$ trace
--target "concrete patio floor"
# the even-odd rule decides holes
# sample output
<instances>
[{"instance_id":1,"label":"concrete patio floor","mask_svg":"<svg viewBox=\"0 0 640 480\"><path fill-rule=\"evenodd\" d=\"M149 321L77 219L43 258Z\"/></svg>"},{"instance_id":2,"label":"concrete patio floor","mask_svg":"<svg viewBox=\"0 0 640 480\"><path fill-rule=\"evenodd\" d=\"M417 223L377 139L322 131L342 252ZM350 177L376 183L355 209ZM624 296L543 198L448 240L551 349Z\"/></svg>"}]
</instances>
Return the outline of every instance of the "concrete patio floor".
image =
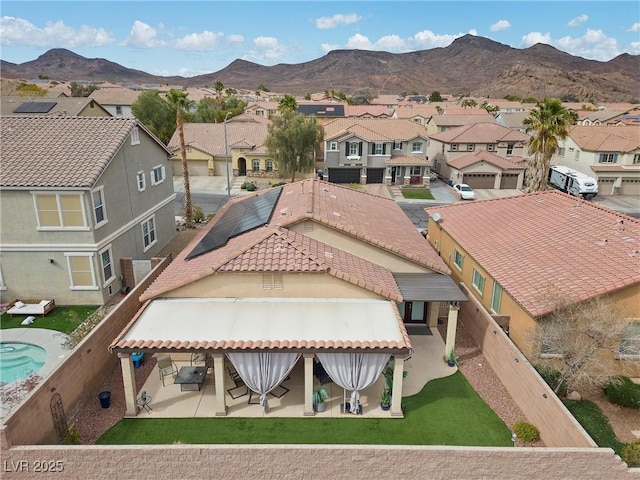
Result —
<instances>
[{"instance_id":1,"label":"concrete patio floor","mask_svg":"<svg viewBox=\"0 0 640 480\"><path fill-rule=\"evenodd\" d=\"M181 391L180 385L174 384L172 377L165 377L165 387L160 378L157 367L154 368L137 396L143 391L152 397L150 405L151 412L141 409L136 418L170 418L215 417L215 392L214 377L210 368L201 391ZM408 373L403 386L403 397L415 395L432 379L449 376L457 371L457 367L449 367L444 360L444 343L437 329L431 328L433 335L411 335L410 339L415 353L405 363L405 369ZM259 404L248 404L249 394L233 400L229 394L226 395L227 417L304 417L304 364L300 359L291 372L288 379L281 384L290 390L279 399L269 394L268 399L270 411L265 414ZM332 382L324 385L329 393L325 411L316 413L316 418L337 417L361 418L366 417L390 417L390 412L381 410L379 403L385 379L381 376L374 385L362 391L360 399L363 412L363 416L341 413L344 390ZM190 354L172 354L172 358L175 362L178 368L190 365ZM225 391L234 385L228 374L225 374ZM252 401L258 402L258 396L254 394ZM315 386L320 385L315 378ZM346 392L348 402L350 392Z\"/></svg>"}]
</instances>

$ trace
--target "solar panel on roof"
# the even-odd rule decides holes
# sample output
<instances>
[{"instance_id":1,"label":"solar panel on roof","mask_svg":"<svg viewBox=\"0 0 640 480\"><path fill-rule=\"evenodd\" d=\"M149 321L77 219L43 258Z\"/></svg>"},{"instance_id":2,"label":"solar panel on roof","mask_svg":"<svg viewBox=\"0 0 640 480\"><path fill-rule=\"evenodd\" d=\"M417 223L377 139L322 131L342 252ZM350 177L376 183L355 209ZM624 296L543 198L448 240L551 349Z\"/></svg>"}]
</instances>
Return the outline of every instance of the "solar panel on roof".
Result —
<instances>
[{"instance_id":1,"label":"solar panel on roof","mask_svg":"<svg viewBox=\"0 0 640 480\"><path fill-rule=\"evenodd\" d=\"M245 197L225 210L216 224L185 258L190 259L216 249L226 244L229 239L258 227L265 225L269 221L283 187L276 187L262 194L250 197Z\"/></svg>"},{"instance_id":2,"label":"solar panel on roof","mask_svg":"<svg viewBox=\"0 0 640 480\"><path fill-rule=\"evenodd\" d=\"M55 105L56 107L57 102L26 102L18 106L12 113L46 113L50 111Z\"/></svg>"}]
</instances>

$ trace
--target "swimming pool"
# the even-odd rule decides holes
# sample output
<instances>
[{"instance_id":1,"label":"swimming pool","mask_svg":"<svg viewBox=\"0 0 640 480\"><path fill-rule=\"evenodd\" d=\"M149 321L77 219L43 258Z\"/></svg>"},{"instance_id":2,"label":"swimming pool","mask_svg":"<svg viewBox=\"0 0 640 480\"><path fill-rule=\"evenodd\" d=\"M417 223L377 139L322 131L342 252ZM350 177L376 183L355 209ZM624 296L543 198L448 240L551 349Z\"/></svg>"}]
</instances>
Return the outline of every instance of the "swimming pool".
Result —
<instances>
[{"instance_id":1,"label":"swimming pool","mask_svg":"<svg viewBox=\"0 0 640 480\"><path fill-rule=\"evenodd\" d=\"M44 366L47 356L47 351L43 348L37 345L23 342L0 342L0 383L9 383L29 377L30 374L37 373Z\"/></svg>"}]
</instances>

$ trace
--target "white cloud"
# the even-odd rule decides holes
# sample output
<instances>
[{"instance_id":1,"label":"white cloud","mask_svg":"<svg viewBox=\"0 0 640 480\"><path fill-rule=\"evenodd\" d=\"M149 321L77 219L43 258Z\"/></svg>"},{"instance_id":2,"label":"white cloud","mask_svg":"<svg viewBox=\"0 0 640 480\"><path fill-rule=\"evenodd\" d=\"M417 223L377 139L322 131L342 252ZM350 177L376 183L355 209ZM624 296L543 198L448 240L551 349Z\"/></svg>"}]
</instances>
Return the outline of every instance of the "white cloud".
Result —
<instances>
[{"instance_id":1,"label":"white cloud","mask_svg":"<svg viewBox=\"0 0 640 480\"><path fill-rule=\"evenodd\" d=\"M95 47L107 45L114 42L114 38L104 29L83 25L79 28L69 27L61 21L47 23L42 29L26 20L8 16L3 16L0 20L0 30L2 34L0 38L0 44L8 46L21 46L78 48L79 47Z\"/></svg>"},{"instance_id":2,"label":"white cloud","mask_svg":"<svg viewBox=\"0 0 640 480\"><path fill-rule=\"evenodd\" d=\"M640 42L633 42L629 44L628 51L631 55L639 55L640 53Z\"/></svg>"},{"instance_id":3,"label":"white cloud","mask_svg":"<svg viewBox=\"0 0 640 480\"><path fill-rule=\"evenodd\" d=\"M233 34L226 37L226 41L230 44L235 45L239 45L243 43L245 38L241 35L237 34Z\"/></svg>"},{"instance_id":4,"label":"white cloud","mask_svg":"<svg viewBox=\"0 0 640 480\"><path fill-rule=\"evenodd\" d=\"M271 63L278 61L287 53L287 49L282 45L279 42L275 37L269 37L261 36L255 38L252 43L253 45L247 54L242 58L259 63L265 60Z\"/></svg>"},{"instance_id":5,"label":"white cloud","mask_svg":"<svg viewBox=\"0 0 640 480\"><path fill-rule=\"evenodd\" d=\"M588 20L588 15L584 14L583 14L570 20L567 25L570 27L576 27Z\"/></svg>"},{"instance_id":6,"label":"white cloud","mask_svg":"<svg viewBox=\"0 0 640 480\"><path fill-rule=\"evenodd\" d=\"M490 31L494 32L502 30L509 29L511 26L510 22L506 20L499 20L499 21L495 23L490 26Z\"/></svg>"},{"instance_id":7,"label":"white cloud","mask_svg":"<svg viewBox=\"0 0 640 480\"><path fill-rule=\"evenodd\" d=\"M373 45L367 37L360 34L356 34L349 38L346 44L346 48L349 49L372 50L374 50Z\"/></svg>"},{"instance_id":8,"label":"white cloud","mask_svg":"<svg viewBox=\"0 0 640 480\"><path fill-rule=\"evenodd\" d=\"M175 49L183 51L207 51L215 49L219 45L220 41L224 36L222 33L218 33L207 31L202 31L204 32L190 34L183 37L175 42Z\"/></svg>"},{"instance_id":9,"label":"white cloud","mask_svg":"<svg viewBox=\"0 0 640 480\"><path fill-rule=\"evenodd\" d=\"M330 17L322 17L318 18L315 22L318 29L328 29L335 28L341 25L347 25L355 23L359 21L362 17L354 13L348 14L337 14Z\"/></svg>"},{"instance_id":10,"label":"white cloud","mask_svg":"<svg viewBox=\"0 0 640 480\"><path fill-rule=\"evenodd\" d=\"M524 48L529 47L538 43L549 44L551 46L552 42L550 33L531 32L522 37L522 45Z\"/></svg>"},{"instance_id":11,"label":"white cloud","mask_svg":"<svg viewBox=\"0 0 640 480\"><path fill-rule=\"evenodd\" d=\"M636 32L640 31L640 22L636 22L626 31L631 32Z\"/></svg>"},{"instance_id":12,"label":"white cloud","mask_svg":"<svg viewBox=\"0 0 640 480\"><path fill-rule=\"evenodd\" d=\"M549 33L531 32L522 37L522 46L525 48L540 43L551 45L560 50L568 53L572 55L600 61L607 61L617 56L622 53L618 47L616 39L609 37L600 30L587 29L586 33L581 37L574 37L566 36L559 39L553 39Z\"/></svg>"},{"instance_id":13,"label":"white cloud","mask_svg":"<svg viewBox=\"0 0 640 480\"><path fill-rule=\"evenodd\" d=\"M322 51L325 53L327 53L331 51L340 49L342 47L338 44L322 43L321 46Z\"/></svg>"},{"instance_id":14,"label":"white cloud","mask_svg":"<svg viewBox=\"0 0 640 480\"><path fill-rule=\"evenodd\" d=\"M343 48L377 51L387 51L393 53L400 53L448 46L451 42L466 34L464 33L442 35L436 34L429 30L424 30L417 33L412 37L404 38L394 34L386 35L373 42L367 37L361 34L356 34L350 37ZM326 51L327 46L333 49L342 48L337 45L323 44L323 49ZM478 33L474 30L467 32L475 36Z\"/></svg>"},{"instance_id":15,"label":"white cloud","mask_svg":"<svg viewBox=\"0 0 640 480\"><path fill-rule=\"evenodd\" d=\"M157 39L158 31L153 27L145 23L135 20L128 37L125 40L125 45L137 48L148 48L161 47L165 45L165 42Z\"/></svg>"},{"instance_id":16,"label":"white cloud","mask_svg":"<svg viewBox=\"0 0 640 480\"><path fill-rule=\"evenodd\" d=\"M411 37L410 48L412 50L420 50L441 47L445 47L451 44L456 39L465 35L466 33L450 34L441 35L436 34L429 30L424 30ZM472 29L467 33L473 35L477 35L476 29Z\"/></svg>"}]
</instances>

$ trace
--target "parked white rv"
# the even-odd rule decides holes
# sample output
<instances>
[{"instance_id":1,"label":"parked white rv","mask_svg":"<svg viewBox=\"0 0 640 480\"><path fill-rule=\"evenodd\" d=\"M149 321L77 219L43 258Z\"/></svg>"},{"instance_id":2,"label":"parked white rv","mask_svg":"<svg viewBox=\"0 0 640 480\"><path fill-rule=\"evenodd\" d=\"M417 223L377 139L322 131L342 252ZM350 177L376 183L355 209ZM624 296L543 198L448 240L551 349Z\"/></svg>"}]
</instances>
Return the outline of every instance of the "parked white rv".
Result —
<instances>
[{"instance_id":1,"label":"parked white rv","mask_svg":"<svg viewBox=\"0 0 640 480\"><path fill-rule=\"evenodd\" d=\"M581 173L568 167L560 165L551 166L549 173L549 184L555 188L572 195L582 197L587 200L592 199L598 194L598 185L597 180Z\"/></svg>"}]
</instances>

